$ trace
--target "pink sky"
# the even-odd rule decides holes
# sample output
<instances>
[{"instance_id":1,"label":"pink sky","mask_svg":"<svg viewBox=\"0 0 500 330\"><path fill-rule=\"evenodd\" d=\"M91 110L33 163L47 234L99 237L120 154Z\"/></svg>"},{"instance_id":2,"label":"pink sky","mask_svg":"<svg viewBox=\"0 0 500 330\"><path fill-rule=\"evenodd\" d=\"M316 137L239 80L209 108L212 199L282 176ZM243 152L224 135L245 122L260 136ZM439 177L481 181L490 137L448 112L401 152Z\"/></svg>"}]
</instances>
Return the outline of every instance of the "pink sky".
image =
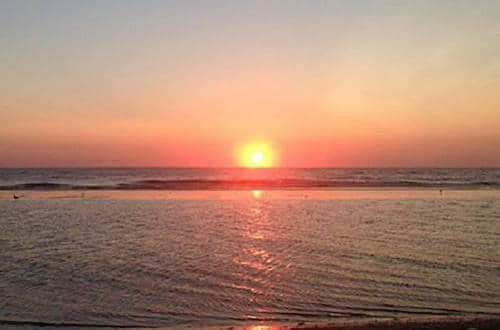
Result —
<instances>
[{"instance_id":1,"label":"pink sky","mask_svg":"<svg viewBox=\"0 0 500 330\"><path fill-rule=\"evenodd\" d=\"M262 2L249 3L219 2L215 7L193 2L133 4L117 8L112 4L49 2L46 7L29 2L6 1L0 4L0 167L73 166L236 166L235 151L239 145L258 140L272 144L279 158L276 165L293 167L340 166L500 166L500 50L499 29L500 4L491 0L473 3L418 2L412 3L305 2L292 5Z\"/></svg>"}]
</instances>

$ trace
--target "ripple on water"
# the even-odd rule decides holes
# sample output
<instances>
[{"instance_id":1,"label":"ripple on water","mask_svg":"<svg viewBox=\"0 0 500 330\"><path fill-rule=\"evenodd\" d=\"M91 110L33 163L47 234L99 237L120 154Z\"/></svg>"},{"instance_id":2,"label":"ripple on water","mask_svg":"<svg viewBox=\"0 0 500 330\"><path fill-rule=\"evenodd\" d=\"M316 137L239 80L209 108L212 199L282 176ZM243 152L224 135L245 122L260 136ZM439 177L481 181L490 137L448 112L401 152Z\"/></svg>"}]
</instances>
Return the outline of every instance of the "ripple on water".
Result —
<instances>
[{"instance_id":1,"label":"ripple on water","mask_svg":"<svg viewBox=\"0 0 500 330\"><path fill-rule=\"evenodd\" d=\"M301 199L266 199L266 195L253 193L252 198L179 200L90 200L60 199L0 201L2 216L0 224L0 291L5 298L1 302L0 319L27 321L38 320L49 323L135 325L226 324L251 320L294 321L318 321L334 317L397 316L469 313L500 314L500 298L498 294L498 213L500 202L495 199L462 199L446 200L420 199L349 200Z\"/></svg>"}]
</instances>

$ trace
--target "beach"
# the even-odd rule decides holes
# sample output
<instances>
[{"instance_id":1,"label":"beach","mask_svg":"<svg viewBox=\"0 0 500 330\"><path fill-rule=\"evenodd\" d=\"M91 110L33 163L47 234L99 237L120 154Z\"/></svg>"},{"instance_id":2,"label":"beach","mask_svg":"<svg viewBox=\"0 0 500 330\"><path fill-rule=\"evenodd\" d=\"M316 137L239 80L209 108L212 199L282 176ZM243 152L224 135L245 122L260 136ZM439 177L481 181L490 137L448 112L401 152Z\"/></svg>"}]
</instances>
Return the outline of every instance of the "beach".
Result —
<instances>
[{"instance_id":1,"label":"beach","mask_svg":"<svg viewBox=\"0 0 500 330\"><path fill-rule=\"evenodd\" d=\"M460 1L298 1L170 0L166 1L0 0L0 330L98 330L102 329L231 330L500 329L500 0Z\"/></svg>"},{"instance_id":2,"label":"beach","mask_svg":"<svg viewBox=\"0 0 500 330\"><path fill-rule=\"evenodd\" d=\"M9 200L15 195L28 200L63 199L78 199L83 200L87 199L132 200L156 200L160 199L187 200L199 200L203 199L228 200L253 198L257 199L262 197L266 200L281 199L297 200L311 198L326 200L393 199L483 199L500 198L500 189L453 189L392 187L386 188L348 188L302 189L273 190L257 189L223 190L157 190L153 189L143 190L138 189L130 190L116 190L108 189L84 190L0 190L0 199Z\"/></svg>"}]
</instances>

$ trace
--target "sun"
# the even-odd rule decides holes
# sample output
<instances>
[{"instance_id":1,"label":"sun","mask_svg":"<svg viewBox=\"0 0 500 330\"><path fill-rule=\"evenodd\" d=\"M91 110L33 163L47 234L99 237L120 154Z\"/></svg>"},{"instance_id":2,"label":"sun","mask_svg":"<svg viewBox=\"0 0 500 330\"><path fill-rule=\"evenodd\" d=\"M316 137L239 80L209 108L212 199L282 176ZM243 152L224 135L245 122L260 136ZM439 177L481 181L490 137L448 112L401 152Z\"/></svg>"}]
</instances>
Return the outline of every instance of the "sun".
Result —
<instances>
[{"instance_id":1,"label":"sun","mask_svg":"<svg viewBox=\"0 0 500 330\"><path fill-rule=\"evenodd\" d=\"M276 165L275 154L272 148L269 143L259 142L254 142L243 145L239 148L238 155L238 162L240 166L248 168L261 168L272 167Z\"/></svg>"},{"instance_id":2,"label":"sun","mask_svg":"<svg viewBox=\"0 0 500 330\"><path fill-rule=\"evenodd\" d=\"M265 158L263 153L260 151L255 151L251 156L251 162L256 166L260 165L264 162Z\"/></svg>"}]
</instances>

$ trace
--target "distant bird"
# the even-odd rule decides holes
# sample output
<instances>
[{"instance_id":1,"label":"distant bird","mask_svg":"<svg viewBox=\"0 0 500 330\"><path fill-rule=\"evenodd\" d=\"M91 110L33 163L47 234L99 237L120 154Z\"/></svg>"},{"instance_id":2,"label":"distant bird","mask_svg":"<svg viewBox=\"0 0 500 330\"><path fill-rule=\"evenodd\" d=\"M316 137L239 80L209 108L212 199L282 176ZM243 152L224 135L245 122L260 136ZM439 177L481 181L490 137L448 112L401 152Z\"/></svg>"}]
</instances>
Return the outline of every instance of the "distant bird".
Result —
<instances>
[{"instance_id":1,"label":"distant bird","mask_svg":"<svg viewBox=\"0 0 500 330\"><path fill-rule=\"evenodd\" d=\"M443 190L441 189L439 191L441 196L443 194Z\"/></svg>"},{"instance_id":2,"label":"distant bird","mask_svg":"<svg viewBox=\"0 0 500 330\"><path fill-rule=\"evenodd\" d=\"M20 197L14 194L13 195L13 199L19 199Z\"/></svg>"}]
</instances>

